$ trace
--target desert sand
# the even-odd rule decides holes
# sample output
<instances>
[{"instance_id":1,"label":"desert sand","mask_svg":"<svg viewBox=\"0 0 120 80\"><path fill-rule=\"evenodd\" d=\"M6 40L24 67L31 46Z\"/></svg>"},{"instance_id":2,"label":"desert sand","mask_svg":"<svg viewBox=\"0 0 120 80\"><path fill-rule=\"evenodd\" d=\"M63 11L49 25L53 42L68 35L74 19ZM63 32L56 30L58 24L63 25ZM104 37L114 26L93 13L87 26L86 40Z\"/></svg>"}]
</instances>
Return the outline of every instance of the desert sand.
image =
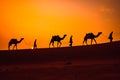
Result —
<instances>
[{"instance_id":1,"label":"desert sand","mask_svg":"<svg viewBox=\"0 0 120 80\"><path fill-rule=\"evenodd\" d=\"M34 49L35 50L30 49L10 50L12 51L5 50L1 50L0 53L0 80L120 80L120 41L116 41L112 43L106 43L94 45L89 45L69 47L54 48L50 48Z\"/></svg>"}]
</instances>

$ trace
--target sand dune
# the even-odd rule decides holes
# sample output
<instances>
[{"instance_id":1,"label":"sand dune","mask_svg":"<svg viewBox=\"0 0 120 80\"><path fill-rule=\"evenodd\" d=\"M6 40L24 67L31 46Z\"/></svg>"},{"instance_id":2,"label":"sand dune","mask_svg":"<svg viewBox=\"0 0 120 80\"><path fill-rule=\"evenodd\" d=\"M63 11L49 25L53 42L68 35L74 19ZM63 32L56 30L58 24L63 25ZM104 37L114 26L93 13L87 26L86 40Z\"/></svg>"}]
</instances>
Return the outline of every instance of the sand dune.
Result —
<instances>
[{"instance_id":1,"label":"sand dune","mask_svg":"<svg viewBox=\"0 0 120 80\"><path fill-rule=\"evenodd\" d=\"M7 79L16 80L59 80L107 80L105 79L112 80L120 80L120 41L118 41L111 43L107 43L95 45L81 46L68 47L56 48L49 48L32 50L32 49L18 50L14 50L8 51L6 50L2 51L1 49L0 54L0 79L3 80L9 80Z\"/></svg>"}]
</instances>

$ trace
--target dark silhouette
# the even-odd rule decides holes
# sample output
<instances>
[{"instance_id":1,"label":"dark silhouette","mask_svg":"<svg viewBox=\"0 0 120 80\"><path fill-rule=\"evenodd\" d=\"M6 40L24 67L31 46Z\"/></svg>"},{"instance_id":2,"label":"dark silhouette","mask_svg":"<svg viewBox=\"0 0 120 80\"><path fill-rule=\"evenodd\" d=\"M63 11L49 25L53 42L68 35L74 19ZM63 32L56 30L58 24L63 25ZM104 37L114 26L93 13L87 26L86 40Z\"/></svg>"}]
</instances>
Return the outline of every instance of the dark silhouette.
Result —
<instances>
[{"instance_id":1,"label":"dark silhouette","mask_svg":"<svg viewBox=\"0 0 120 80\"><path fill-rule=\"evenodd\" d=\"M108 38L110 40L110 44L111 43L113 39L112 34L113 36L113 32L111 32Z\"/></svg>"},{"instance_id":2,"label":"dark silhouette","mask_svg":"<svg viewBox=\"0 0 120 80\"><path fill-rule=\"evenodd\" d=\"M36 49L37 48L37 44L36 43L37 39L35 39L33 47L33 49Z\"/></svg>"},{"instance_id":3,"label":"dark silhouette","mask_svg":"<svg viewBox=\"0 0 120 80\"><path fill-rule=\"evenodd\" d=\"M22 38L18 41L17 39L11 39L8 44L8 50L10 50L10 47L13 43L14 45L13 49L16 47L17 50L17 44L21 42L24 38Z\"/></svg>"},{"instance_id":4,"label":"dark silhouette","mask_svg":"<svg viewBox=\"0 0 120 80\"><path fill-rule=\"evenodd\" d=\"M54 41L57 41L57 47L60 47L62 45L61 40L62 40L68 35L65 34L62 38L60 37L58 36L60 35L52 36L51 40L49 44L49 48L52 43L53 48L54 46ZM60 45L59 46L59 44L60 44Z\"/></svg>"},{"instance_id":5,"label":"dark silhouette","mask_svg":"<svg viewBox=\"0 0 120 80\"><path fill-rule=\"evenodd\" d=\"M87 45L87 40L90 39L91 39L91 45L93 40L94 40L97 45L97 43L95 39L96 38L102 34L102 32L98 32L98 33L99 34L95 35L92 33L87 33L84 38L83 44L84 46L84 41Z\"/></svg>"},{"instance_id":6,"label":"dark silhouette","mask_svg":"<svg viewBox=\"0 0 120 80\"><path fill-rule=\"evenodd\" d=\"M72 47L73 40L72 39L73 36L70 37L69 46Z\"/></svg>"}]
</instances>

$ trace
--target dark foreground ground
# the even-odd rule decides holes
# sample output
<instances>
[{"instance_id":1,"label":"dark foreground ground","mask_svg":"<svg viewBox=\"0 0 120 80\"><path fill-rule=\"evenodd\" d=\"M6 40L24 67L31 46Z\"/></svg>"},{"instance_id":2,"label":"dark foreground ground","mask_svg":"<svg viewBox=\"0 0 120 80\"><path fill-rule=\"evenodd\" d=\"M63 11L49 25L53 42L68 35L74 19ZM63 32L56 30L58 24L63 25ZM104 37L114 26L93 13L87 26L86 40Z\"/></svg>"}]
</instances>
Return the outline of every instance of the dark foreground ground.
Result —
<instances>
[{"instance_id":1,"label":"dark foreground ground","mask_svg":"<svg viewBox=\"0 0 120 80\"><path fill-rule=\"evenodd\" d=\"M30 50L25 50L5 51L0 51L0 80L120 80L120 43L118 40L117 42L111 43L102 44L96 45L82 46L78 46L70 48L70 47L59 48L43 49Z\"/></svg>"}]
</instances>

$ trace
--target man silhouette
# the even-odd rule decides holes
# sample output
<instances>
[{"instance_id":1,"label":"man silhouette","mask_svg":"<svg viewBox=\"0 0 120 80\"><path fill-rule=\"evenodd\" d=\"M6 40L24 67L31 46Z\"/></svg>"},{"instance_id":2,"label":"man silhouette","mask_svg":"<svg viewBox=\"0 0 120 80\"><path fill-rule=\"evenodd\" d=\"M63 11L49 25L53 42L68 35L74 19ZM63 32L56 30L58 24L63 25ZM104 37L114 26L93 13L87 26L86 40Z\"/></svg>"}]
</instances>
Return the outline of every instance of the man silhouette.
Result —
<instances>
[{"instance_id":1,"label":"man silhouette","mask_svg":"<svg viewBox=\"0 0 120 80\"><path fill-rule=\"evenodd\" d=\"M35 39L33 47L33 49L36 49L37 48L37 44L36 43L37 39Z\"/></svg>"},{"instance_id":2,"label":"man silhouette","mask_svg":"<svg viewBox=\"0 0 120 80\"><path fill-rule=\"evenodd\" d=\"M110 43L111 43L113 39L112 34L113 36L113 32L111 32L108 38L109 40L110 38Z\"/></svg>"},{"instance_id":3,"label":"man silhouette","mask_svg":"<svg viewBox=\"0 0 120 80\"><path fill-rule=\"evenodd\" d=\"M73 36L70 37L69 46L72 47L73 40L72 39Z\"/></svg>"}]
</instances>

